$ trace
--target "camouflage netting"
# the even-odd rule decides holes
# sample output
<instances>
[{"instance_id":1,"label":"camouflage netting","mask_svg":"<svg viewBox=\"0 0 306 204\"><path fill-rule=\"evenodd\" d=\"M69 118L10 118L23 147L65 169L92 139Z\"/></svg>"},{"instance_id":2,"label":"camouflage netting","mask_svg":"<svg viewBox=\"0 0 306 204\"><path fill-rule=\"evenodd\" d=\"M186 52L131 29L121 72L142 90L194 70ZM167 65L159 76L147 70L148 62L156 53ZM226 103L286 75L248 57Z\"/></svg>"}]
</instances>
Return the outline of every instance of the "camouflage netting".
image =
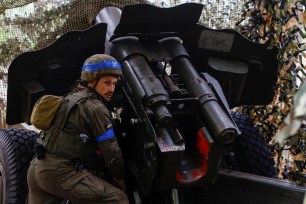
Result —
<instances>
[{"instance_id":1,"label":"camouflage netting","mask_svg":"<svg viewBox=\"0 0 306 204\"><path fill-rule=\"evenodd\" d=\"M201 22L205 25L212 28L234 28L240 31L249 38L260 43L268 43L279 48L279 79L275 87L275 99L270 105L263 107L242 107L242 111L252 116L275 150L275 155L279 164L281 176L287 177L285 172L298 172L290 175L299 175L296 180L303 180L305 168L305 131L301 130L287 141L287 151L276 145L272 137L278 130L284 126L284 118L292 108L294 94L305 77L305 39L306 34L305 30L306 18L304 1L290 0L197 0L192 2L203 3L204 7ZM42 48L47 46L64 33L70 30L82 30L91 26L97 13L105 6L113 6L122 7L127 4L141 3L146 0L117 0L113 1L107 0L13 0L0 0L0 105L5 109L6 97L6 87L7 69L12 60L20 53ZM163 1L159 0L152 1L154 5L165 7L173 6L186 2L174 0Z\"/></svg>"},{"instance_id":2,"label":"camouflage netting","mask_svg":"<svg viewBox=\"0 0 306 204\"><path fill-rule=\"evenodd\" d=\"M250 0L245 5L244 20L238 23L236 28L246 36L256 42L268 44L271 46L276 46L279 50L278 56L279 68L279 72L278 81L275 86L275 97L271 104L267 106L243 107L243 112L252 116L274 149L275 155L280 172L280 177L286 178L290 178L299 182L306 183L306 162L305 164L306 150L305 141L306 139L305 124L298 130L296 134L290 136L285 142L284 146L275 143L274 135L286 126L285 121L286 116L290 113L294 103L293 99L296 92L306 77L306 71L305 67L306 63L306 32L305 28L306 24L306 15L305 11L306 5L305 1L292 0L284 1L273 0L269 1L263 0Z\"/></svg>"}]
</instances>

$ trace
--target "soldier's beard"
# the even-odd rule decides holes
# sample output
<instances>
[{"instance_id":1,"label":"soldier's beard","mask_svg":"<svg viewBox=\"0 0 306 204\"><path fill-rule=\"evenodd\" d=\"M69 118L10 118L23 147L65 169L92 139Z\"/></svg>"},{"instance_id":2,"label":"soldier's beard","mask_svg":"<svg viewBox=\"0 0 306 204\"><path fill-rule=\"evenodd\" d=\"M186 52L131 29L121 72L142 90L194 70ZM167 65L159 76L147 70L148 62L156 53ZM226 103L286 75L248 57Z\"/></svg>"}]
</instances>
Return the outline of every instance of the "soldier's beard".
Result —
<instances>
[{"instance_id":1,"label":"soldier's beard","mask_svg":"<svg viewBox=\"0 0 306 204\"><path fill-rule=\"evenodd\" d=\"M102 96L105 100L109 101L113 94L112 92L109 92L107 93Z\"/></svg>"}]
</instances>

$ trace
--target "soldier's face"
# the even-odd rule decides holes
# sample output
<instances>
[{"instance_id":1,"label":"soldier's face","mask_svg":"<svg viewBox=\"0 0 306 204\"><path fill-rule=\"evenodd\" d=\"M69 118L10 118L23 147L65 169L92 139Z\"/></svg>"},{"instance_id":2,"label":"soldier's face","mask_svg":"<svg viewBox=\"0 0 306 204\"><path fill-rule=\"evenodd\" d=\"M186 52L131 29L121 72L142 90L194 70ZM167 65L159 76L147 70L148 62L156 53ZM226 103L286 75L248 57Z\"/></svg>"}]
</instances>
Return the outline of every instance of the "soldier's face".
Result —
<instances>
[{"instance_id":1,"label":"soldier's face","mask_svg":"<svg viewBox=\"0 0 306 204\"><path fill-rule=\"evenodd\" d=\"M95 83L96 85L95 87L95 91L100 95L106 100L109 101L113 94L118 80L117 77L113 76L106 76L102 77L98 80L97 85L96 82L96 81L89 82L88 86L93 87Z\"/></svg>"}]
</instances>

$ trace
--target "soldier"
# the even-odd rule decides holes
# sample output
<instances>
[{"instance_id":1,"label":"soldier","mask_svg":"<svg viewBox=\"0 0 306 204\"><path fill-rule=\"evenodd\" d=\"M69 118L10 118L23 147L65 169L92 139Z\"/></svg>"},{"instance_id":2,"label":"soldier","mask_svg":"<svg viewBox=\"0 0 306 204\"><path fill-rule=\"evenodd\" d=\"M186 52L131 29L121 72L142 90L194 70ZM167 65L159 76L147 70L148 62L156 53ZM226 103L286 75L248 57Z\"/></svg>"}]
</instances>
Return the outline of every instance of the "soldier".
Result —
<instances>
[{"instance_id":1,"label":"soldier","mask_svg":"<svg viewBox=\"0 0 306 204\"><path fill-rule=\"evenodd\" d=\"M125 204L129 202L125 193L124 166L121 150L117 143L110 114L105 104L109 101L114 91L118 78L122 73L120 64L113 57L103 54L97 54L88 58L83 65L81 75L81 80L88 83L84 90L67 95L64 99L62 104L56 114L54 121L49 129L41 132L37 141L36 154L29 168L27 177L29 189L28 204L58 204L63 199L89 204L108 203L116 203ZM114 177L115 186L98 177L85 167L93 152L97 151L101 153L105 165ZM77 101L73 108L69 107L70 101Z\"/></svg>"}]
</instances>

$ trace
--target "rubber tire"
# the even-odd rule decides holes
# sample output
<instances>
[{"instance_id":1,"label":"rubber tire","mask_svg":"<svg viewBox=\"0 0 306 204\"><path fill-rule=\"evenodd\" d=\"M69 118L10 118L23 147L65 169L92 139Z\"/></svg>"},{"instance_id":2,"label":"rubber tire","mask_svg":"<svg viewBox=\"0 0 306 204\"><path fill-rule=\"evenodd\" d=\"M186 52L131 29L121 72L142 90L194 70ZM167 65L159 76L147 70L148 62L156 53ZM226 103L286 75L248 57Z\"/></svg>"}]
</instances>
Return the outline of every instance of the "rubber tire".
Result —
<instances>
[{"instance_id":1,"label":"rubber tire","mask_svg":"<svg viewBox=\"0 0 306 204\"><path fill-rule=\"evenodd\" d=\"M275 167L275 163L272 155L271 150L263 136L255 125L250 117L239 112L232 112L231 114L241 133L237 138L233 146L234 160L238 168L237 171L268 177L277 177L278 173L278 169Z\"/></svg>"},{"instance_id":2,"label":"rubber tire","mask_svg":"<svg viewBox=\"0 0 306 204\"><path fill-rule=\"evenodd\" d=\"M0 203L5 204L24 204L27 196L28 191L27 180L27 171L34 154L33 150L30 148L30 144L34 142L38 135L35 131L31 131L26 129L10 128L12 129L2 129L0 132L0 186Z\"/></svg>"}]
</instances>

